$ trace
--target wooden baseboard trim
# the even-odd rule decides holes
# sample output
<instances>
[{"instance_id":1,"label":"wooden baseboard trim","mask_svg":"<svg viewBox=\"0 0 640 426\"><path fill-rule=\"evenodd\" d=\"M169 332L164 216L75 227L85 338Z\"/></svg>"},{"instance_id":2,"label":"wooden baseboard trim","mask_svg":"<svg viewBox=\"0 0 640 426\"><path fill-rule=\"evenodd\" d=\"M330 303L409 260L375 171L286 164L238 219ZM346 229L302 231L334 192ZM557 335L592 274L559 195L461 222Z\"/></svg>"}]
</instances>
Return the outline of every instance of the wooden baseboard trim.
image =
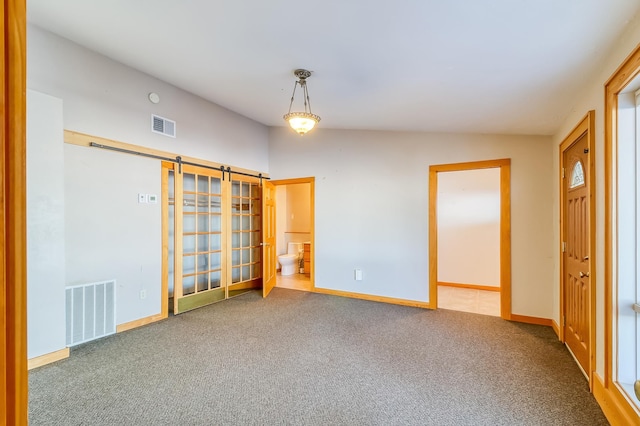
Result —
<instances>
[{"instance_id":1,"label":"wooden baseboard trim","mask_svg":"<svg viewBox=\"0 0 640 426\"><path fill-rule=\"evenodd\" d=\"M380 296L358 293L343 291L320 288L314 287L311 292L325 294L344 297L360 299L369 301L393 304L428 309L433 309L429 302L423 302Z\"/></svg>"},{"instance_id":2,"label":"wooden baseboard trim","mask_svg":"<svg viewBox=\"0 0 640 426\"><path fill-rule=\"evenodd\" d=\"M118 333L142 326L155 322L159 321L165 318L162 314L158 314L143 318L126 323L121 324L116 326L116 332Z\"/></svg>"},{"instance_id":3,"label":"wooden baseboard trim","mask_svg":"<svg viewBox=\"0 0 640 426\"><path fill-rule=\"evenodd\" d=\"M524 323L531 324L547 326L552 327L554 322L550 319L534 317L512 314L509 320L511 321Z\"/></svg>"},{"instance_id":4,"label":"wooden baseboard trim","mask_svg":"<svg viewBox=\"0 0 640 426\"><path fill-rule=\"evenodd\" d=\"M493 291L500 292L500 287L492 286L481 285L471 284L458 283L446 282L438 282L437 285L439 286L443 286L461 288L474 289L488 291Z\"/></svg>"},{"instance_id":5,"label":"wooden baseboard trim","mask_svg":"<svg viewBox=\"0 0 640 426\"><path fill-rule=\"evenodd\" d=\"M68 358L70 354L70 348L65 348L60 350L50 353L35 357L28 360L28 368L29 370L64 359Z\"/></svg>"},{"instance_id":6,"label":"wooden baseboard trim","mask_svg":"<svg viewBox=\"0 0 640 426\"><path fill-rule=\"evenodd\" d=\"M559 340L562 340L560 336L560 328L558 324L558 323L554 320L553 319L551 325L553 330L558 337Z\"/></svg>"},{"instance_id":7,"label":"wooden baseboard trim","mask_svg":"<svg viewBox=\"0 0 640 426\"><path fill-rule=\"evenodd\" d=\"M640 425L640 413L636 412L625 398L613 384L610 388L605 388L602 378L594 372L593 377L593 394L611 425Z\"/></svg>"}]
</instances>

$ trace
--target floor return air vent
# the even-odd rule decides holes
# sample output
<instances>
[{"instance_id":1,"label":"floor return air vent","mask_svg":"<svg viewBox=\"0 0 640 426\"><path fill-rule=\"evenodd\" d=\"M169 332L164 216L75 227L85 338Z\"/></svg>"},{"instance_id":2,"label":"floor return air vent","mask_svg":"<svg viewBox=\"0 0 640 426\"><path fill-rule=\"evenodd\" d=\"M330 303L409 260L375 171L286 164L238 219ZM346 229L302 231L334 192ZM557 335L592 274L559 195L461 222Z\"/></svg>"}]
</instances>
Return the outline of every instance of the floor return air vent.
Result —
<instances>
[{"instance_id":1,"label":"floor return air vent","mask_svg":"<svg viewBox=\"0 0 640 426\"><path fill-rule=\"evenodd\" d=\"M74 286L66 288L66 346L72 346L116 333L115 305L116 281L111 280Z\"/></svg>"}]
</instances>

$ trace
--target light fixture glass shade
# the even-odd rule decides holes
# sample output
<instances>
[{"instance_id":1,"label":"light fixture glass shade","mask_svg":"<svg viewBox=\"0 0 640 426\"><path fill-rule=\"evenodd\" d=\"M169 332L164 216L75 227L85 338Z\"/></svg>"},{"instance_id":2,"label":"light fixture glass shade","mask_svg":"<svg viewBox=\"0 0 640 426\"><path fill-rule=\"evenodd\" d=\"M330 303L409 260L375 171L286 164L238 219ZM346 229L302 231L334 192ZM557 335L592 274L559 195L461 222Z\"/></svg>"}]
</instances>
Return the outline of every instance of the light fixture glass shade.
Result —
<instances>
[{"instance_id":1,"label":"light fixture glass shade","mask_svg":"<svg viewBox=\"0 0 640 426\"><path fill-rule=\"evenodd\" d=\"M282 117L289 123L290 127L298 133L298 134L303 135L314 128L316 124L320 121L320 117L314 114L306 112L290 112Z\"/></svg>"},{"instance_id":2,"label":"light fixture glass shade","mask_svg":"<svg viewBox=\"0 0 640 426\"><path fill-rule=\"evenodd\" d=\"M288 113L283 116L284 120L288 122L291 128L299 134L303 135L313 129L320 120L320 117L311 112L311 105L308 93L307 80L312 74L310 71L303 69L295 69L294 74L299 80L295 82L292 95ZM302 92L302 99L304 107L303 111L292 111L296 93L296 89L299 85Z\"/></svg>"}]
</instances>

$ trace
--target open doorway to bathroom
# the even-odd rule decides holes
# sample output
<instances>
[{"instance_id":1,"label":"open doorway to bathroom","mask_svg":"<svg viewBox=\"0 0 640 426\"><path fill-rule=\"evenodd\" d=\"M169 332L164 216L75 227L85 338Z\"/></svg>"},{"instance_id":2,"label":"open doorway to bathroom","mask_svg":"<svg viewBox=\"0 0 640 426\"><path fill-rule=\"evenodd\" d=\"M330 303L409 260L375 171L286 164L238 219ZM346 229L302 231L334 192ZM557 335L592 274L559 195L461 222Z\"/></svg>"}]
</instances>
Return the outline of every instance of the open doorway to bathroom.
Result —
<instances>
[{"instance_id":1,"label":"open doorway to bathroom","mask_svg":"<svg viewBox=\"0 0 640 426\"><path fill-rule=\"evenodd\" d=\"M430 303L433 308L449 309L498 316L509 320L511 315L510 254L510 159L430 166Z\"/></svg>"},{"instance_id":2,"label":"open doorway to bathroom","mask_svg":"<svg viewBox=\"0 0 640 426\"><path fill-rule=\"evenodd\" d=\"M313 290L314 286L313 274L314 232L314 189L315 177L271 181L276 187L275 201L276 221L276 259L277 264L276 287L307 291Z\"/></svg>"}]
</instances>

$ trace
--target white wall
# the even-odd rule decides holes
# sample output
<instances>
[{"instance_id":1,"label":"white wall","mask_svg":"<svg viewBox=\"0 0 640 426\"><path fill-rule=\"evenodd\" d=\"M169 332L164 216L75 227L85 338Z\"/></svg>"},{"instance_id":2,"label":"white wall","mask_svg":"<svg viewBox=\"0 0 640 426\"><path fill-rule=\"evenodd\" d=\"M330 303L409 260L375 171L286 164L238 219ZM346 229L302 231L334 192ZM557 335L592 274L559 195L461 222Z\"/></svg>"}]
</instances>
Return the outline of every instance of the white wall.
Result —
<instances>
[{"instance_id":1,"label":"white wall","mask_svg":"<svg viewBox=\"0 0 640 426\"><path fill-rule=\"evenodd\" d=\"M60 350L66 347L65 310L65 226L64 181L62 171L65 165L63 150L63 103L60 99L29 90L27 94L27 277L28 357L32 358Z\"/></svg>"},{"instance_id":2,"label":"white wall","mask_svg":"<svg viewBox=\"0 0 640 426\"><path fill-rule=\"evenodd\" d=\"M480 285L494 287L500 287L500 168L469 170L438 173L437 211L438 241L438 282Z\"/></svg>"},{"instance_id":3,"label":"white wall","mask_svg":"<svg viewBox=\"0 0 640 426\"><path fill-rule=\"evenodd\" d=\"M310 233L310 184L306 183L302 183L300 184L294 184L286 185L287 197L287 220L286 231L288 232L305 233ZM309 237L307 234L307 241Z\"/></svg>"},{"instance_id":4,"label":"white wall","mask_svg":"<svg viewBox=\"0 0 640 426\"><path fill-rule=\"evenodd\" d=\"M286 254L287 250L287 244L285 238L285 233L287 226L287 194L286 185L279 185L275 187L276 221L276 255Z\"/></svg>"},{"instance_id":5,"label":"white wall","mask_svg":"<svg viewBox=\"0 0 640 426\"><path fill-rule=\"evenodd\" d=\"M610 52L602 52L603 58L595 58L601 66L576 98L572 110L557 133L553 137L552 157L553 161L553 182L549 189L553 198L553 263L554 269L553 276L553 317L558 323L559 319L559 293L560 289L559 273L560 261L558 249L560 243L559 222L559 185L557 177L559 173L559 146L563 140L576 125L582 120L589 110L595 110L595 148L593 152L596 157L595 170L596 175L595 184L596 209L595 280L591 282L596 285L596 372L604 378L604 352L605 348L604 333L604 255L605 251L604 240L605 223L604 218L605 209L604 190L604 113L604 85L618 67L640 42L640 15L632 17L619 38Z\"/></svg>"},{"instance_id":6,"label":"white wall","mask_svg":"<svg viewBox=\"0 0 640 426\"><path fill-rule=\"evenodd\" d=\"M232 166L264 172L268 171L268 129L260 124L86 49L78 45L33 26L28 26L28 87L64 100L63 128L129 143L218 162ZM66 278L67 285L114 278L118 281L117 320L120 324L160 313L161 234L160 223L160 204L137 204L137 192L160 194L160 161L92 148L64 145L64 167L56 167L54 179L64 179ZM171 138L150 132L150 117L152 113L177 121L177 138ZM160 104L152 104L147 97L152 90L161 96ZM138 297L142 288L148 292L145 300ZM51 175L36 175L43 180Z\"/></svg>"},{"instance_id":7,"label":"white wall","mask_svg":"<svg viewBox=\"0 0 640 426\"><path fill-rule=\"evenodd\" d=\"M271 176L276 179L315 176L315 283L317 287L428 302L428 171L430 165L507 158L512 158L512 250L513 278L512 310L514 314L550 318L553 312L553 253L551 241L553 236L552 206L554 200L549 190L553 181L550 137L414 133L330 130L320 127L302 138L286 128L271 128L269 158ZM364 281L353 281L355 267L363 270Z\"/></svg>"}]
</instances>

